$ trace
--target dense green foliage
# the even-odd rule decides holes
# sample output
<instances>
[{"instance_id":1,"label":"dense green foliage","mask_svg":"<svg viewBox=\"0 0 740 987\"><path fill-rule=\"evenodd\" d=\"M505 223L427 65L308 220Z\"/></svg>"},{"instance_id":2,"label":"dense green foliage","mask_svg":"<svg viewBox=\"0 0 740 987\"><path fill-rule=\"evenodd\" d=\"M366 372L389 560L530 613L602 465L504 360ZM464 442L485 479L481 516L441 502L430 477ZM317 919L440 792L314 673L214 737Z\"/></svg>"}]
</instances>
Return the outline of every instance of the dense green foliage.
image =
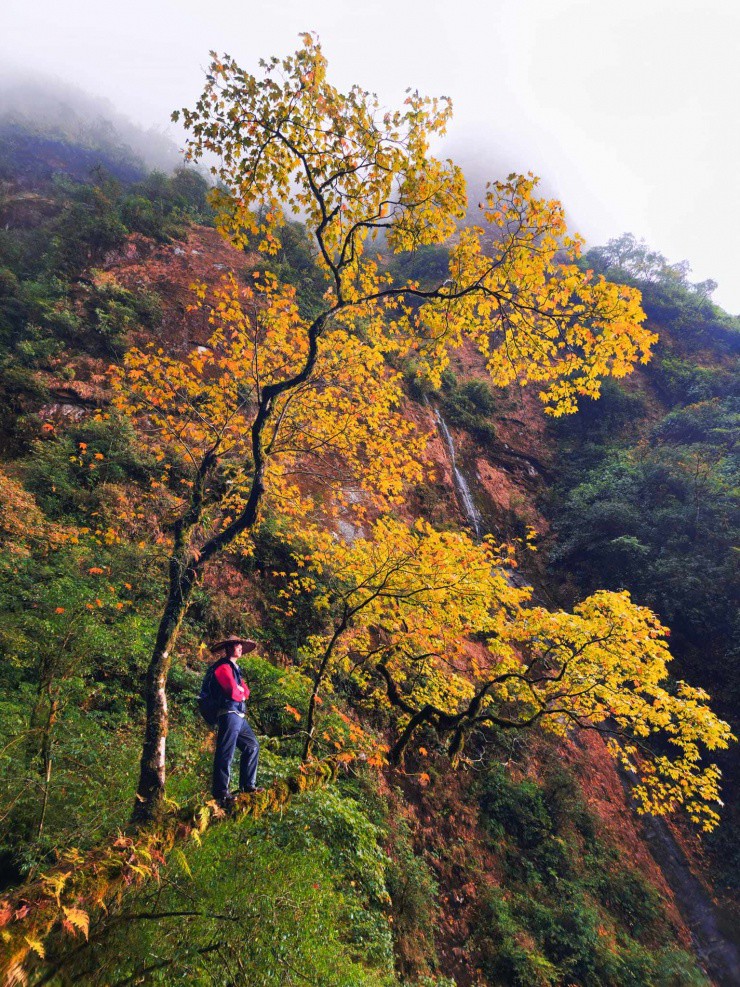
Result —
<instances>
[{"instance_id":1,"label":"dense green foliage","mask_svg":"<svg viewBox=\"0 0 740 987\"><path fill-rule=\"evenodd\" d=\"M133 231L163 243L182 236L190 221L210 222L206 181L194 170L180 169L170 176L155 172L132 183L123 183L98 170L90 183L77 182L62 174L47 179L30 191L14 180L0 181L0 417L3 451L14 455L25 447L28 434L27 419L49 396L43 375L50 372L63 379L69 372L65 357L71 351L109 360L120 356L125 348L127 335L133 328L155 329L161 320L161 301L151 292L126 290L112 277L97 269L110 251L119 250Z\"/></svg>"},{"instance_id":2,"label":"dense green foliage","mask_svg":"<svg viewBox=\"0 0 740 987\"><path fill-rule=\"evenodd\" d=\"M670 335L671 343L684 353L698 353L707 348L716 355L736 354L740 340L740 325L737 318L729 315L711 301L711 295L717 284L712 281L693 283L689 281L690 266L684 261L672 264L661 254L648 248L643 241L638 241L629 233L602 246L594 248L584 256L583 265L617 282L635 285L641 290L645 312L652 323Z\"/></svg>"},{"instance_id":3,"label":"dense green foliage","mask_svg":"<svg viewBox=\"0 0 740 987\"><path fill-rule=\"evenodd\" d=\"M490 386L483 380L473 379L462 381L458 380L452 371L447 371L443 378L443 384L439 397L447 422L456 427L464 429L482 444L495 440L495 428L491 420L497 404Z\"/></svg>"},{"instance_id":4,"label":"dense green foliage","mask_svg":"<svg viewBox=\"0 0 740 987\"><path fill-rule=\"evenodd\" d=\"M508 987L537 987L575 982L584 987L621 987L626 984L651 984L657 987L689 987L706 983L687 954L671 946L671 932L665 921L659 894L604 841L571 776L558 766L550 769L542 784L527 779L514 783L502 768L494 767L483 776L479 788L480 804L491 838L503 857L504 882L486 893L473 937L483 970L492 983Z\"/></svg>"},{"instance_id":5,"label":"dense green foliage","mask_svg":"<svg viewBox=\"0 0 740 987\"><path fill-rule=\"evenodd\" d=\"M585 261L615 278L639 285L643 291L646 310L662 338L640 388L609 382L599 402L586 402L581 415L551 426L558 443L559 479L549 506L558 538L549 559L555 572L572 578L581 593L599 586L629 590L637 601L651 606L671 628L677 675L706 688L716 699L717 708L738 729L740 626L737 607L740 591L736 548L740 534L740 476L736 442L740 423L738 356L740 321L725 314L706 297L711 286L689 284L685 265L671 265L627 236L589 254ZM736 885L740 878L735 839L737 773L732 758L724 758L730 807L724 826L713 840L722 847L722 874Z\"/></svg>"}]
</instances>

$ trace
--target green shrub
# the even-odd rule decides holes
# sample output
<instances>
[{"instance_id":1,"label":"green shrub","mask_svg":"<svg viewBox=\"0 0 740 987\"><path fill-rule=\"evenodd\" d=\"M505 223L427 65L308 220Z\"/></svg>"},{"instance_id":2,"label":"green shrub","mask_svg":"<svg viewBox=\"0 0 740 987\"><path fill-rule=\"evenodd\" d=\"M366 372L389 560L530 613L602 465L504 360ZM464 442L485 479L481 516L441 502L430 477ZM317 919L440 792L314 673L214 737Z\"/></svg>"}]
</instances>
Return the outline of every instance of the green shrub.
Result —
<instances>
[{"instance_id":1,"label":"green shrub","mask_svg":"<svg viewBox=\"0 0 740 987\"><path fill-rule=\"evenodd\" d=\"M270 819L270 824L225 824L207 831L201 846L192 846L174 860L166 881L153 898L129 902L127 913L151 913L161 916L155 920L113 923L105 942L81 954L78 979L94 975L97 980L112 983L141 976L136 972L160 964L148 977L153 983L203 985L243 982L251 987L279 987L302 982L350 987L392 987L396 982L390 964L351 943L358 910L362 909L355 896L339 887L330 848L297 827L292 808L281 818Z\"/></svg>"},{"instance_id":2,"label":"green shrub","mask_svg":"<svg viewBox=\"0 0 740 987\"><path fill-rule=\"evenodd\" d=\"M443 375L442 388L440 392L440 400L445 418L449 424L464 429L480 442L485 443L495 440L496 435L494 425L489 419L497 405L491 389L487 382L480 380L470 380L460 384L454 374L449 371Z\"/></svg>"},{"instance_id":3,"label":"green shrub","mask_svg":"<svg viewBox=\"0 0 740 987\"><path fill-rule=\"evenodd\" d=\"M653 438L667 443L687 445L703 443L711 446L732 448L737 443L737 437L740 432L740 400L733 398L720 399L716 398L675 410L667 415L653 430Z\"/></svg>"},{"instance_id":4,"label":"green shrub","mask_svg":"<svg viewBox=\"0 0 740 987\"><path fill-rule=\"evenodd\" d=\"M131 425L124 420L112 416L108 418L87 418L71 426L56 438L35 440L25 466L26 485L50 518L57 519L68 517L89 522L92 512L100 508L99 495L106 484L119 484L127 481L146 485L149 481L152 462L136 446Z\"/></svg>"},{"instance_id":5,"label":"green shrub","mask_svg":"<svg viewBox=\"0 0 740 987\"><path fill-rule=\"evenodd\" d=\"M738 376L725 367L718 366L710 367L700 366L688 359L682 358L674 354L666 353L652 361L646 371L655 384L661 397L670 405L680 405L691 404L729 395L737 396L740 389L740 382Z\"/></svg>"},{"instance_id":6,"label":"green shrub","mask_svg":"<svg viewBox=\"0 0 740 987\"><path fill-rule=\"evenodd\" d=\"M387 917L387 910L390 900L385 881L388 861L382 846L382 831L368 819L356 802L333 789L325 789L305 794L294 806L291 813L297 841L319 839L328 849L333 865L341 876L344 892L356 898L358 906L349 913L351 929L348 940L374 963L392 967L392 936Z\"/></svg>"},{"instance_id":7,"label":"green shrub","mask_svg":"<svg viewBox=\"0 0 740 987\"><path fill-rule=\"evenodd\" d=\"M581 794L570 775L557 766L548 769L541 784L531 780L513 781L501 767L493 766L479 780L479 797L483 817L504 867L504 889L492 889L483 899L471 939L479 962L493 984L526 986L577 983L583 987L607 987L702 984L702 979L690 955L662 948L673 937L657 891L635 870L625 865L617 851L602 842ZM671 974L662 971L660 956L671 955Z\"/></svg>"},{"instance_id":8,"label":"green shrub","mask_svg":"<svg viewBox=\"0 0 740 987\"><path fill-rule=\"evenodd\" d=\"M523 934L523 930L513 915L509 904L500 889L494 887L484 897L477 929L473 937L473 943L479 956L479 961L484 972L493 984L515 987L549 987L562 981L556 966L547 959Z\"/></svg>"},{"instance_id":9,"label":"green shrub","mask_svg":"<svg viewBox=\"0 0 740 987\"><path fill-rule=\"evenodd\" d=\"M297 732L298 724L294 715L285 708L290 706L305 717L312 684L306 677L294 670L278 668L268 661L258 656L249 654L243 657L240 666L251 690L250 699L250 715L254 720L260 733L270 736L283 735ZM296 746L294 753L299 753ZM284 750L292 750L288 747Z\"/></svg>"}]
</instances>

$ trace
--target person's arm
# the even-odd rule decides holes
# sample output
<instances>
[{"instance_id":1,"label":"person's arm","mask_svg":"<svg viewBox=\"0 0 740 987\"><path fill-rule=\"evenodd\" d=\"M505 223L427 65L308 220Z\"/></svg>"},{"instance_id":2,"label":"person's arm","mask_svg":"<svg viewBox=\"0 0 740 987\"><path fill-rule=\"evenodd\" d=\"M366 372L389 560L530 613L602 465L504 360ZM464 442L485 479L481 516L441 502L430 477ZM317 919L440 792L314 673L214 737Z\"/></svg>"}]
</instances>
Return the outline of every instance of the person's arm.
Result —
<instances>
[{"instance_id":1,"label":"person's arm","mask_svg":"<svg viewBox=\"0 0 740 987\"><path fill-rule=\"evenodd\" d=\"M214 674L218 683L228 697L237 702L246 701L249 696L249 689L244 684L240 685L237 682L232 668L229 663L224 663L216 668Z\"/></svg>"}]
</instances>

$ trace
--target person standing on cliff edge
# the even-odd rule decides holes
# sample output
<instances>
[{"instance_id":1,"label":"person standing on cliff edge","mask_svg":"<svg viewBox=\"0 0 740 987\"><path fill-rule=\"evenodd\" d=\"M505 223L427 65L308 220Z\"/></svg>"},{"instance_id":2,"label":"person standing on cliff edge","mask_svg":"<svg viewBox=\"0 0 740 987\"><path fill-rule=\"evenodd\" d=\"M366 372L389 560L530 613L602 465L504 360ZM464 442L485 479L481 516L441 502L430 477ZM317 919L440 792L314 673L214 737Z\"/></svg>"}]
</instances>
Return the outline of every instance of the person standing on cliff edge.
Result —
<instances>
[{"instance_id":1,"label":"person standing on cliff edge","mask_svg":"<svg viewBox=\"0 0 740 987\"><path fill-rule=\"evenodd\" d=\"M264 789L256 785L256 781L259 753L259 744L246 718L246 704L250 692L237 663L242 654L254 650L256 641L232 635L212 645L209 651L218 658L214 668L213 675L221 693L218 714L218 731L214 758L212 790L214 797L222 807L228 808L233 804L237 794L260 792ZM240 752L239 786L238 793L230 793L229 788L232 761L237 747Z\"/></svg>"}]
</instances>

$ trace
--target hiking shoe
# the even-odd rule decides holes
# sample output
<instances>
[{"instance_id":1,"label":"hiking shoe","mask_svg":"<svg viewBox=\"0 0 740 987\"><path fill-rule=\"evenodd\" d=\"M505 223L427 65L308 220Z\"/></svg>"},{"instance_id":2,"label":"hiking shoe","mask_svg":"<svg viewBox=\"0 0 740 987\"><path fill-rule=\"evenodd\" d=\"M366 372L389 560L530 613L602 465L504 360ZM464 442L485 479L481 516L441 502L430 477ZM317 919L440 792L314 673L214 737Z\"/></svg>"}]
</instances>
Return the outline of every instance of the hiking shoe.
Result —
<instances>
[{"instance_id":1,"label":"hiking shoe","mask_svg":"<svg viewBox=\"0 0 740 987\"><path fill-rule=\"evenodd\" d=\"M250 794L261 793L265 791L265 788L260 786L254 786L249 788L241 789L239 793Z\"/></svg>"},{"instance_id":2,"label":"hiking shoe","mask_svg":"<svg viewBox=\"0 0 740 987\"><path fill-rule=\"evenodd\" d=\"M226 795L216 799L217 805L226 811L232 810L236 804L236 794L230 793Z\"/></svg>"}]
</instances>

